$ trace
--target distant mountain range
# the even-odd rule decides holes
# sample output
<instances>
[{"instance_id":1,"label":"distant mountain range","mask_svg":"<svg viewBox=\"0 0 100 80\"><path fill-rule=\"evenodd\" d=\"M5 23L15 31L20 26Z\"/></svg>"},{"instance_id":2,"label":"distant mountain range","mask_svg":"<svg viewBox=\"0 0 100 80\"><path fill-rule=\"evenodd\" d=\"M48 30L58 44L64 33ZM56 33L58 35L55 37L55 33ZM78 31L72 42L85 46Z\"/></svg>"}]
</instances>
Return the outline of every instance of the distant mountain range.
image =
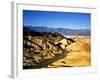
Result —
<instances>
[{"instance_id":1,"label":"distant mountain range","mask_svg":"<svg viewBox=\"0 0 100 80\"><path fill-rule=\"evenodd\" d=\"M41 32L53 32L51 33L57 32L63 35L75 35L86 36L90 36L91 32L91 30L89 29L76 29L62 28L53 28L41 26L32 26L34 27L30 26L23 26L26 27L32 31Z\"/></svg>"}]
</instances>

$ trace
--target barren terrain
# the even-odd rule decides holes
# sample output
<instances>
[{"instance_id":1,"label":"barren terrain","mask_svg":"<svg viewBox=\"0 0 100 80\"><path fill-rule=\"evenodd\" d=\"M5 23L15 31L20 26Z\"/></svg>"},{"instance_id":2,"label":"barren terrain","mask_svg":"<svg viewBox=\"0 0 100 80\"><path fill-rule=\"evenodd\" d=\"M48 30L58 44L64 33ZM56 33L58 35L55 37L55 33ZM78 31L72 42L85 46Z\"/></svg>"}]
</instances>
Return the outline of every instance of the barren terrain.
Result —
<instances>
[{"instance_id":1,"label":"barren terrain","mask_svg":"<svg viewBox=\"0 0 100 80\"><path fill-rule=\"evenodd\" d=\"M66 56L66 57L57 61L52 63L53 64L48 65L48 67L51 67L49 68L54 67L77 67L90 66L91 64L91 53L90 55L91 51L91 37L89 36L78 36L72 37L74 36L67 36L74 39L75 41L75 42L67 46L66 48L68 51L69 52ZM64 42L63 43L64 45Z\"/></svg>"}]
</instances>

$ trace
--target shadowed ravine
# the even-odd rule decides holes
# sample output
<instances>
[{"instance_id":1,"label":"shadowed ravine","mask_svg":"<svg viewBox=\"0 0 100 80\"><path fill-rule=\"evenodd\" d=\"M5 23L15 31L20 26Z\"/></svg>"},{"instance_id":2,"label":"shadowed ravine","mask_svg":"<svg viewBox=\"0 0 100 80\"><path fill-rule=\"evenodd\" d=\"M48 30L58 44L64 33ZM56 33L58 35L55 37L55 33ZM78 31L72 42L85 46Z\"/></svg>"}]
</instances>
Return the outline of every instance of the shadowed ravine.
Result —
<instances>
[{"instance_id":1,"label":"shadowed ravine","mask_svg":"<svg viewBox=\"0 0 100 80\"><path fill-rule=\"evenodd\" d=\"M46 67L50 64L56 61L65 57L66 55L66 51L62 51L64 52L60 54L58 54L54 57L53 58L44 60L38 64L33 66L25 66L22 68L27 69L33 69Z\"/></svg>"},{"instance_id":2,"label":"shadowed ravine","mask_svg":"<svg viewBox=\"0 0 100 80\"><path fill-rule=\"evenodd\" d=\"M68 53L67 49L66 48L66 47L76 41L74 41L74 40L70 38L66 38L62 35L58 33L44 32L36 32L32 31L29 29L25 27L23 30L23 35L24 33L23 38L23 69L32 69L41 68L48 67L49 64L51 64L56 61L60 59L62 59L66 57ZM66 42L66 43L64 46L63 43L60 41L62 41L65 40Z\"/></svg>"}]
</instances>

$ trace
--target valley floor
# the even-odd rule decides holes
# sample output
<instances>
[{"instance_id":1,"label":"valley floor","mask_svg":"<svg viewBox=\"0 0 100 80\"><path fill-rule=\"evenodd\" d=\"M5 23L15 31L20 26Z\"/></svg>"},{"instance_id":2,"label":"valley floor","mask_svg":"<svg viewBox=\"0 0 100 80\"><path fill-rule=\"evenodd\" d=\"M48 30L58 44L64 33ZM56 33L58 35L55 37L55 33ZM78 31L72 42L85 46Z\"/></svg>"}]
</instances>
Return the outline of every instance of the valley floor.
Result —
<instances>
[{"instance_id":1,"label":"valley floor","mask_svg":"<svg viewBox=\"0 0 100 80\"><path fill-rule=\"evenodd\" d=\"M69 53L66 55L66 57L57 61L52 63L53 64L48 65L49 68L54 67L77 67L90 66L91 64L91 37L89 36L74 36L76 37L70 36L72 37L68 36L69 39L69 37L74 39L76 41L70 45L68 45L66 49L67 49Z\"/></svg>"}]
</instances>

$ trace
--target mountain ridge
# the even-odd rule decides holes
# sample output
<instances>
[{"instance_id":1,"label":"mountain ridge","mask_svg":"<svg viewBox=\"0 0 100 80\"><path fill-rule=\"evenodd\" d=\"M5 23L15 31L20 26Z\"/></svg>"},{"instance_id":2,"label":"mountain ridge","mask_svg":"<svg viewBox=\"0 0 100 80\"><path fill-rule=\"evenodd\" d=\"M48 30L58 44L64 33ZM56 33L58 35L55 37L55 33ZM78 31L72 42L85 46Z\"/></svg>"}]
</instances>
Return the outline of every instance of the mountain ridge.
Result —
<instances>
[{"instance_id":1,"label":"mountain ridge","mask_svg":"<svg viewBox=\"0 0 100 80\"><path fill-rule=\"evenodd\" d=\"M24 26L22 27L26 27L32 31L41 32L53 32L51 33L57 32L63 35L75 35L86 36L90 36L91 32L91 30L89 29L76 29L62 28L53 28L42 26Z\"/></svg>"}]
</instances>

